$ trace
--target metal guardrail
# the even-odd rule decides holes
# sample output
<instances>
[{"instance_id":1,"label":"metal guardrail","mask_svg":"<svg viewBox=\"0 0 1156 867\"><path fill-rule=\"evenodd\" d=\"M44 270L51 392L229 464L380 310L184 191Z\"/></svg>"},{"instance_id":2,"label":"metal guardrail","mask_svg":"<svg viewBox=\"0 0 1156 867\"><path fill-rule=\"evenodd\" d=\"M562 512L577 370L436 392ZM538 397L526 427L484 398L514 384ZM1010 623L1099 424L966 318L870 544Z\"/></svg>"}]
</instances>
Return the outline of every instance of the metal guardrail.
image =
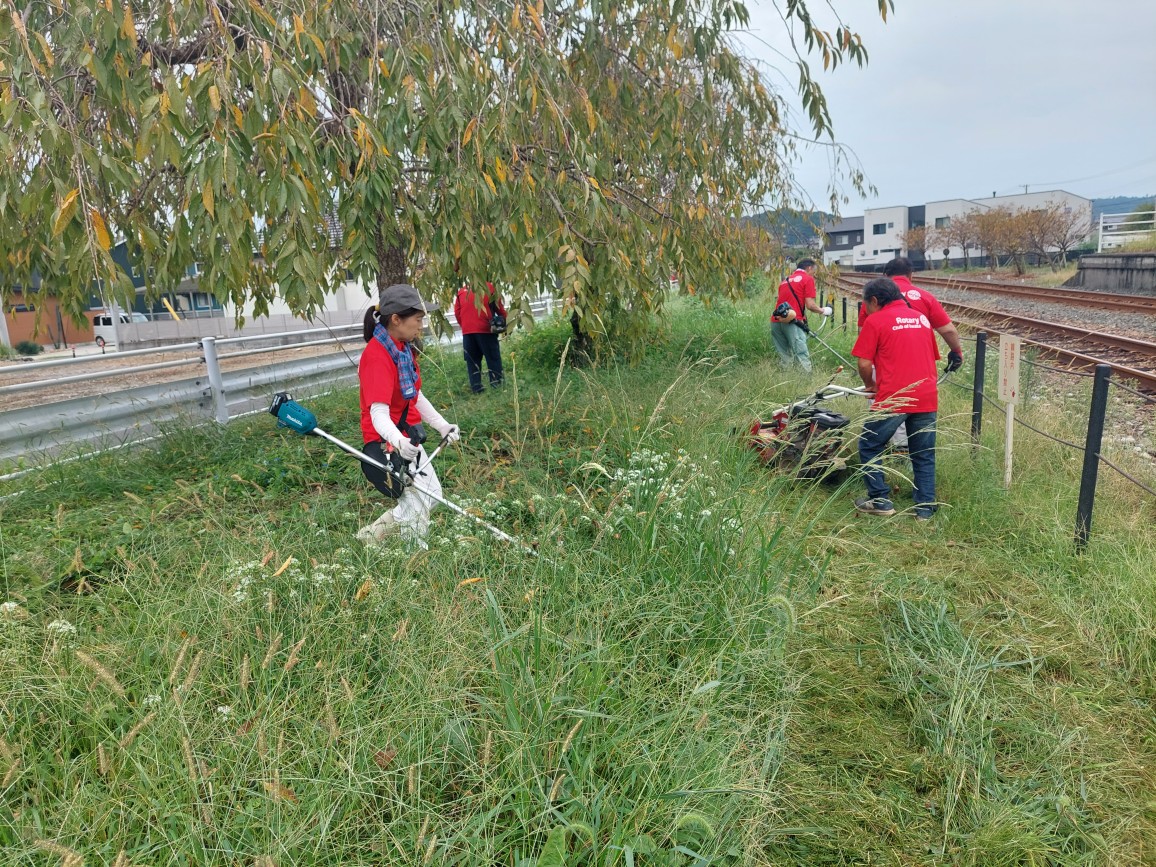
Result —
<instances>
[{"instance_id":1,"label":"metal guardrail","mask_svg":"<svg viewBox=\"0 0 1156 867\"><path fill-rule=\"evenodd\" d=\"M220 424L267 407L271 392L290 389L309 397L339 386L357 383L356 365L361 348L360 325L281 332L222 339L207 336L198 342L167 346L162 351L200 351L194 357L0 386L0 394L184 365L205 364L205 369L196 377L97 395L70 399L0 412L0 474L0 481L17 477L73 453L98 452L152 439L178 426L198 425L213 421ZM349 342L335 334L354 331L357 349L278 363L267 362L270 353L304 347ZM107 356L96 355L23 364L9 372L23 373L32 370L67 367L106 360ZM267 360L259 366L222 371L220 360L259 355ZM218 348L278 340L279 345L218 354ZM550 314L554 306L551 299L542 299L531 304L535 320ZM303 337L322 333L331 335L323 339L284 344L285 337ZM447 348L460 344L460 332L433 342ZM133 350L115 354L118 358L155 353L159 350Z\"/></svg>"}]
</instances>

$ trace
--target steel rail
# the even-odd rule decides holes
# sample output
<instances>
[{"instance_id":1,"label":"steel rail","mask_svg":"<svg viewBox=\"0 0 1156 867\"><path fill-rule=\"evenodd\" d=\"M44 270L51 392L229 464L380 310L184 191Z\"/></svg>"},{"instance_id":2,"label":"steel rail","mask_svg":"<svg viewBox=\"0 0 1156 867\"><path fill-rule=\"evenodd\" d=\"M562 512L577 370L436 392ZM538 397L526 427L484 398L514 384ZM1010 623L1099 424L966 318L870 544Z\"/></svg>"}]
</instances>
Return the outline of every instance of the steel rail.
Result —
<instances>
[{"instance_id":1,"label":"steel rail","mask_svg":"<svg viewBox=\"0 0 1156 867\"><path fill-rule=\"evenodd\" d=\"M1053 288L954 278L937 277L920 273L912 281L918 285L925 285L930 288L944 288L1032 299L1043 302L1156 315L1156 297L1114 294L1058 288ZM870 280L870 275L846 275L849 280Z\"/></svg>"}]
</instances>

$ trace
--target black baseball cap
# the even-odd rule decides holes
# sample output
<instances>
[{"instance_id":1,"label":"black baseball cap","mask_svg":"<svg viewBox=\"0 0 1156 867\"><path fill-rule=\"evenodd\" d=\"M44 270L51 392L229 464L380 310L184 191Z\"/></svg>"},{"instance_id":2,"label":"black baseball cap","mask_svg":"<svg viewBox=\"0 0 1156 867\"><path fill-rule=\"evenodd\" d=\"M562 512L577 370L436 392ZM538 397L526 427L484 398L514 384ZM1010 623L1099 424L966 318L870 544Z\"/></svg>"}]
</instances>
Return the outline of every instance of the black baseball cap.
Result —
<instances>
[{"instance_id":1,"label":"black baseball cap","mask_svg":"<svg viewBox=\"0 0 1156 867\"><path fill-rule=\"evenodd\" d=\"M441 308L436 302L423 300L416 288L408 284L394 284L380 291L378 306L379 315L383 317L413 309L423 310L427 313L431 313Z\"/></svg>"}]
</instances>

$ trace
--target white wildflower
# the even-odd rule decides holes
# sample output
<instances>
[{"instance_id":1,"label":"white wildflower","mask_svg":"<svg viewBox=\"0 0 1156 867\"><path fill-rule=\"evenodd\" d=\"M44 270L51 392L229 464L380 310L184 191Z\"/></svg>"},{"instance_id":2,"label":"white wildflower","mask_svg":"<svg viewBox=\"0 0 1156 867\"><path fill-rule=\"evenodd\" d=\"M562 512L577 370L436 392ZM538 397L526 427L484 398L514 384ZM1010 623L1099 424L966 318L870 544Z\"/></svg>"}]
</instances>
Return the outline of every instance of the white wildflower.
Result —
<instances>
[{"instance_id":1,"label":"white wildflower","mask_svg":"<svg viewBox=\"0 0 1156 867\"><path fill-rule=\"evenodd\" d=\"M46 629L48 633L59 638L70 637L75 637L77 634L77 628L69 622L61 619L53 621L47 625Z\"/></svg>"}]
</instances>

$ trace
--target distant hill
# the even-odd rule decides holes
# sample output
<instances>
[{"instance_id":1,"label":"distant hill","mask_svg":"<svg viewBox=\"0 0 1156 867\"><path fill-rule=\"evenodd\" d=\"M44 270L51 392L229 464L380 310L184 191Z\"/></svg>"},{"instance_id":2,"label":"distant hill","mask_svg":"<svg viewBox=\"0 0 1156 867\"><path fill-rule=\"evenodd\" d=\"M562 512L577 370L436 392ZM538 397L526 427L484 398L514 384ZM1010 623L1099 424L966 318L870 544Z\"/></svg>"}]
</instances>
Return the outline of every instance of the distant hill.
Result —
<instances>
[{"instance_id":1,"label":"distant hill","mask_svg":"<svg viewBox=\"0 0 1156 867\"><path fill-rule=\"evenodd\" d=\"M784 209L782 210L761 212L749 218L749 222L764 228L787 247L804 247L809 245L819 237L819 228L830 219L830 215L822 211L799 211Z\"/></svg>"},{"instance_id":2,"label":"distant hill","mask_svg":"<svg viewBox=\"0 0 1156 867\"><path fill-rule=\"evenodd\" d=\"M1139 205L1152 202L1154 197L1150 195L1143 197L1130 197L1122 196L1096 199L1092 199L1092 220L1094 224L1098 223L1100 213L1119 214L1128 214L1135 210Z\"/></svg>"}]
</instances>

